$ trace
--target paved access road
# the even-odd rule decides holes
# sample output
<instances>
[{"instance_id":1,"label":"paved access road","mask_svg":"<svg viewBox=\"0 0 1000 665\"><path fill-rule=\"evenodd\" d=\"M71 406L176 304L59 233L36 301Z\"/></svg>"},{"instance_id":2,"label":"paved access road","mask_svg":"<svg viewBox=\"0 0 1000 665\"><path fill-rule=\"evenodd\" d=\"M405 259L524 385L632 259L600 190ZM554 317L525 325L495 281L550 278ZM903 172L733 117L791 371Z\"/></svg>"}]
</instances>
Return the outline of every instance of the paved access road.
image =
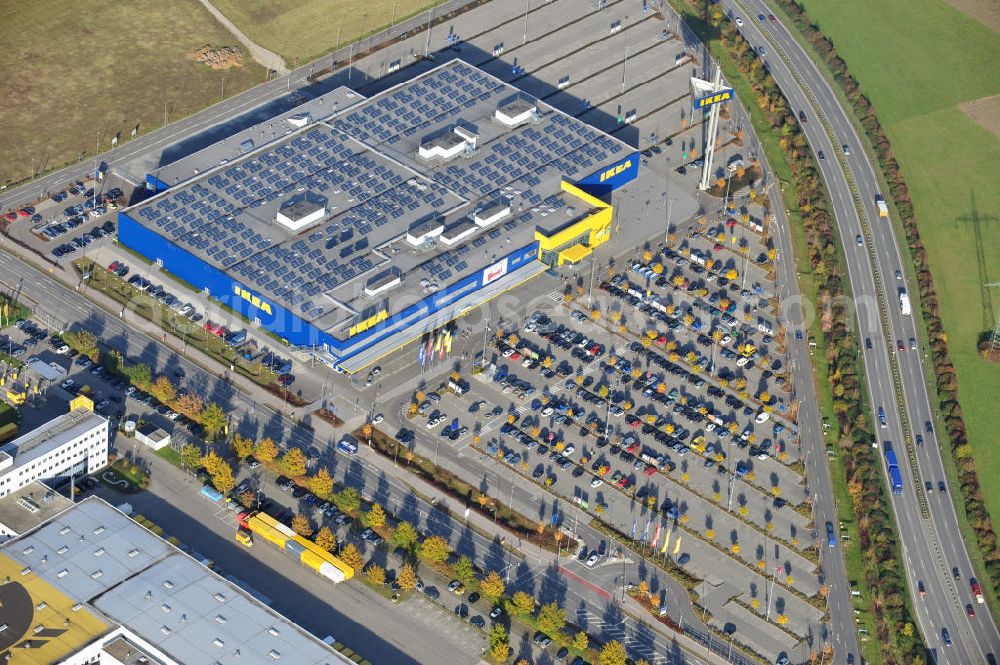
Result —
<instances>
[{"instance_id":1,"label":"paved access road","mask_svg":"<svg viewBox=\"0 0 1000 665\"><path fill-rule=\"evenodd\" d=\"M771 12L761 0L729 0L723 4L733 15L743 18L743 33L754 47L764 46L772 75L789 98L793 110L806 112L805 134L814 151L823 151L826 158L818 162L832 199L848 265L848 270L861 336L872 340L872 349L864 351L864 361L873 408L883 407L887 415L886 427L878 430L879 439L892 441L900 457L905 491L892 497L913 602L924 638L940 663L986 663L986 654L1000 652L1000 635L986 605L976 605L968 588L972 567L959 530L954 503L945 494L924 490L925 481L932 481L934 490L945 477L927 386L921 352L909 350L910 340L918 337L913 317L901 315L897 289L907 287L906 281L895 279L897 269L906 273L892 225L877 216L876 198L881 192L874 164L842 104L809 56L782 23L766 19ZM844 639L853 638L853 626L849 627L847 606L835 611L835 627ZM976 608L976 617L967 617L965 607L970 601ZM927 595L921 598L916 591L918 580L923 582ZM946 645L942 631L947 630L954 645ZM921 434L926 445L917 446L915 435ZM863 236L860 247L854 238ZM907 463L911 454L916 464ZM896 350L901 341L905 350Z\"/></svg>"}]
</instances>

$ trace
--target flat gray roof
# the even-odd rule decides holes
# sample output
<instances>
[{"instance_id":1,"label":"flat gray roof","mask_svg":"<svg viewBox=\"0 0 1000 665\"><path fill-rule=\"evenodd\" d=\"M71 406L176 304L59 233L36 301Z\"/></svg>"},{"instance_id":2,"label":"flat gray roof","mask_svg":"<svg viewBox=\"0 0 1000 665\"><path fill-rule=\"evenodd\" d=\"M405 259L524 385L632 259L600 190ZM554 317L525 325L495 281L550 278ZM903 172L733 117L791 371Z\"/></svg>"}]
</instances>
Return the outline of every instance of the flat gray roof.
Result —
<instances>
[{"instance_id":1,"label":"flat gray roof","mask_svg":"<svg viewBox=\"0 0 1000 665\"><path fill-rule=\"evenodd\" d=\"M73 505L72 501L39 481L34 481L20 489L0 498L0 522L13 532L17 534L22 534L50 519L59 513Z\"/></svg>"},{"instance_id":2,"label":"flat gray roof","mask_svg":"<svg viewBox=\"0 0 1000 665\"><path fill-rule=\"evenodd\" d=\"M561 178L581 178L633 151L629 146L530 97L541 117L512 129L494 120L497 104L524 93L464 62L454 60L260 148L228 164L217 167L125 211L131 217L321 329L341 337L371 303L362 293L369 275L393 267L404 276L405 299L396 294L393 303L412 302L422 296L419 284L424 279L442 288L489 265L498 255L533 242L535 226L545 221L539 213L566 205L560 186ZM413 248L398 242L417 221L443 216L446 226L471 213L481 200L493 204L501 198L511 203L513 213L504 223L474 234L454 247ZM273 222L277 207L287 194L302 190L317 191L329 200L327 220L296 235ZM460 126L479 136L474 153L445 162L419 160L416 154L423 138Z\"/></svg>"},{"instance_id":3,"label":"flat gray roof","mask_svg":"<svg viewBox=\"0 0 1000 665\"><path fill-rule=\"evenodd\" d=\"M123 636L119 635L105 644L103 647L103 651L125 665L161 665L164 662L152 656L148 651L144 650Z\"/></svg>"},{"instance_id":4,"label":"flat gray roof","mask_svg":"<svg viewBox=\"0 0 1000 665\"><path fill-rule=\"evenodd\" d=\"M528 98L519 95L512 100L499 106L498 109L506 115L510 117L514 117L535 107L537 103Z\"/></svg>"},{"instance_id":5,"label":"flat gray roof","mask_svg":"<svg viewBox=\"0 0 1000 665\"><path fill-rule=\"evenodd\" d=\"M57 417L52 420L0 447L0 451L14 458L13 466L4 471L8 473L42 456L89 431L102 425L107 428L107 419L85 408L79 408L75 410Z\"/></svg>"},{"instance_id":6,"label":"flat gray roof","mask_svg":"<svg viewBox=\"0 0 1000 665\"><path fill-rule=\"evenodd\" d=\"M245 152L240 145L251 140L256 148L293 133L296 129L287 119L307 112L314 123L364 100L365 96L345 86L341 86L322 96L306 100L298 98L299 103L284 111L270 117L258 119L249 126L223 139L165 165L148 162L140 157L124 166L128 172L138 174L152 173L167 185L175 185L207 171L220 164L237 160Z\"/></svg>"},{"instance_id":7,"label":"flat gray roof","mask_svg":"<svg viewBox=\"0 0 1000 665\"><path fill-rule=\"evenodd\" d=\"M124 626L175 661L185 663L215 662L227 665L273 665L279 657L281 662L308 665L349 664L347 659L292 622L283 617L96 497L89 497L42 526L2 545L0 552L20 563L70 598L91 607L106 618Z\"/></svg>"},{"instance_id":8,"label":"flat gray roof","mask_svg":"<svg viewBox=\"0 0 1000 665\"><path fill-rule=\"evenodd\" d=\"M447 131L444 131L425 141L421 145L426 148L439 147L446 149L446 150L465 142L465 138L458 135L452 128Z\"/></svg>"},{"instance_id":9,"label":"flat gray roof","mask_svg":"<svg viewBox=\"0 0 1000 665\"><path fill-rule=\"evenodd\" d=\"M318 197L309 192L305 192L293 196L285 200L280 207L280 212L286 216L294 220L303 218L319 210L324 209L325 203Z\"/></svg>"}]
</instances>

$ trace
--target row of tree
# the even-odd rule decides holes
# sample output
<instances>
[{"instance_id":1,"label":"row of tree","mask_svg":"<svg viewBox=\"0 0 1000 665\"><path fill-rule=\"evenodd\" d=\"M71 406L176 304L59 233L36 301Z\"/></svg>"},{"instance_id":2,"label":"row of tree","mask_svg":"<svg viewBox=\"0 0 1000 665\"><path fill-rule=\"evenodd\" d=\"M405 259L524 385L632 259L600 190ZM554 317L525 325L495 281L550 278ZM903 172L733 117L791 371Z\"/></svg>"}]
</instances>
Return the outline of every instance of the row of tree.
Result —
<instances>
[{"instance_id":1,"label":"row of tree","mask_svg":"<svg viewBox=\"0 0 1000 665\"><path fill-rule=\"evenodd\" d=\"M939 407L946 426L952 454L958 470L961 494L969 523L975 532L979 549L995 592L1000 594L1000 549L992 522L986 508L961 409L958 401L957 376L949 351L926 249L921 240L913 204L901 169L894 155L891 144L869 100L830 40L811 22L802 6L794 0L776 0L791 17L793 22L823 59L852 105L852 109L874 148L882 171L889 185L889 192L907 235L908 247L916 270L921 306L937 378L936 383Z\"/></svg>"},{"instance_id":2,"label":"row of tree","mask_svg":"<svg viewBox=\"0 0 1000 665\"><path fill-rule=\"evenodd\" d=\"M870 445L873 436L867 413L863 408L863 393L859 368L857 341L849 329L852 317L845 291L830 205L812 153L787 100L753 48L720 10L703 8L706 29L705 40L716 35L757 95L756 102L766 120L779 136L779 142L790 169L808 246L807 251L817 289L817 307L826 344L826 357L838 428L839 444L846 453L843 458L855 511L858 516L859 545L864 553L865 585L871 592L880 650L886 663L923 662L927 650L914 633L912 620L905 602L905 585L899 563L899 549L881 477L880 464Z\"/></svg>"},{"instance_id":3,"label":"row of tree","mask_svg":"<svg viewBox=\"0 0 1000 665\"><path fill-rule=\"evenodd\" d=\"M228 419L222 407L213 402L206 403L198 393L179 391L167 377L162 375L154 378L151 368L144 363L124 364L117 352L105 353L100 351L98 337L91 331L84 329L66 332L62 336L64 342L95 363L100 363L113 374L120 375L129 381L137 389L149 393L161 403L191 420L201 424L209 438L213 439L225 430Z\"/></svg>"},{"instance_id":4,"label":"row of tree","mask_svg":"<svg viewBox=\"0 0 1000 665\"><path fill-rule=\"evenodd\" d=\"M522 591L507 599L505 582L497 571L489 571L482 575L470 558L462 555L449 565L453 552L448 540L439 535L421 537L415 526L409 521L399 521L391 526L388 513L378 502L372 502L367 510L357 515L365 525L379 531L393 549L399 548L414 560L437 569L458 580L468 588L477 590L493 605L505 605L510 614L525 619L535 614L535 599ZM265 438L257 442L237 434L231 440L233 452L241 462L252 455L265 466L295 479L297 483L306 486L319 498L332 501L343 511L353 516L363 507L360 495L353 487L334 492L334 482L328 471L322 467L307 478L307 459L299 448L291 448L282 455L273 440ZM235 486L232 468L225 459L213 451L203 456L198 446L186 445L180 451L184 464L192 468L203 466L218 490L227 493ZM569 619L556 602L539 607L535 624L546 634L580 651L588 649L589 637L582 630L569 637L563 633ZM348 542L337 553L342 560L356 570L363 570L368 582L381 587L387 580L385 567L373 562L366 566L363 556L354 544ZM328 551L336 551L338 544L335 536L326 525L315 532L306 515L295 515L290 528L304 537L312 537L316 544ZM498 662L505 662L510 656L509 638L501 625L495 625L489 633L490 653ZM602 665L625 665L625 650L621 643L613 641L603 645L597 660ZM418 578L413 563L406 561L395 579L403 591L416 588ZM237 498L246 508L252 508L257 497L247 490Z\"/></svg>"}]
</instances>

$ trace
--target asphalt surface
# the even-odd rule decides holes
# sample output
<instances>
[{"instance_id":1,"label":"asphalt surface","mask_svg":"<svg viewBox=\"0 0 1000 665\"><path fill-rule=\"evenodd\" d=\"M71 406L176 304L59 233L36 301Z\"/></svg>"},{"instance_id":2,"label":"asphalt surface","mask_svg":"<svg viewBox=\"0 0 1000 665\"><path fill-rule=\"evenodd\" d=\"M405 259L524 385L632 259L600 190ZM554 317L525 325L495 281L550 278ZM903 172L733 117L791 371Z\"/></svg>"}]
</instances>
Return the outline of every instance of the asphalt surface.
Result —
<instances>
[{"instance_id":1,"label":"asphalt surface","mask_svg":"<svg viewBox=\"0 0 1000 665\"><path fill-rule=\"evenodd\" d=\"M968 587L972 568L958 525L953 500L939 492L927 493L924 488L925 479L934 485L945 478L937 436L924 427L935 420L924 373L924 351L909 351L909 339L919 337L912 317L901 315L897 289L907 284L894 278L895 270L906 272L892 225L878 217L875 197L881 193L873 163L846 112L810 57L780 22L758 21L757 15L771 12L761 1L735 2L730 0L723 5L744 21L743 32L753 46L765 46L772 75L789 98L793 111L804 110L810 120L802 126L814 151L823 150L827 159L818 162L832 199L845 254L861 336L872 339L873 349L862 354L873 408L884 407L888 426L877 430L879 439L892 441L899 457L904 487L902 494L891 495L913 602L920 628L938 663L986 663L986 654L1000 652L1000 635L986 605L976 605ZM854 637L849 628L849 604L835 611L835 628L845 639ZM968 618L964 606L972 601L977 616ZM946 628L954 644L947 647L941 634ZM923 598L915 590L921 580L928 591ZM926 445L917 446L913 437L922 433ZM897 340L903 341L906 351L896 351ZM859 247L854 238L862 234L864 243ZM953 579L952 567L957 567L960 579ZM855 206L855 202L862 208L864 224ZM841 145L848 145L851 155L845 155ZM915 466L907 461L912 454ZM834 140L825 132L831 129Z\"/></svg>"},{"instance_id":2,"label":"asphalt surface","mask_svg":"<svg viewBox=\"0 0 1000 665\"><path fill-rule=\"evenodd\" d=\"M391 461L362 452L357 459L348 459L307 429L290 422L274 410L166 348L153 339L85 299L82 295L51 280L40 278L36 270L14 256L5 255L0 264L0 282L10 286L23 276L22 294L40 304L37 318L54 330L69 322L80 322L100 336L108 344L132 360L147 363L157 373L167 373L181 367L186 377L178 384L226 407L239 431L256 439L269 435L284 448L301 447L318 464L327 465L337 482L355 487L393 509L404 519L411 518L417 523L436 513L427 501L414 495L409 487L392 476L405 474L405 470L394 471ZM631 620L607 589L563 574L552 565L554 556L525 545L523 561L511 560L511 586L531 591L547 601L556 600L574 614L573 619L604 639L623 639L631 651L656 663L702 663L714 661L693 654L649 628L648 622ZM429 531L448 536L457 552L467 554L487 569L500 569L493 541L451 519L438 519L420 525ZM603 536L581 525L580 538L595 545ZM622 583L620 578L607 588Z\"/></svg>"},{"instance_id":3,"label":"asphalt surface","mask_svg":"<svg viewBox=\"0 0 1000 665\"><path fill-rule=\"evenodd\" d=\"M422 606L425 601L418 597L395 606L387 599L367 590L361 583L330 584L261 539L250 551L234 540L235 522L231 511L207 500L198 492L201 483L162 460L149 456L153 460L149 490L126 496L102 487L95 492L114 506L126 501L132 505L135 513L147 517L202 555L216 562L225 576L234 576L250 592L269 601L270 606L321 638L330 634L374 663L401 663L405 665L432 662L438 658L450 663L475 663L480 657L482 640L469 625L458 622L447 614ZM421 620L401 621L404 611L419 614ZM286 502L290 496L269 492Z\"/></svg>"}]
</instances>

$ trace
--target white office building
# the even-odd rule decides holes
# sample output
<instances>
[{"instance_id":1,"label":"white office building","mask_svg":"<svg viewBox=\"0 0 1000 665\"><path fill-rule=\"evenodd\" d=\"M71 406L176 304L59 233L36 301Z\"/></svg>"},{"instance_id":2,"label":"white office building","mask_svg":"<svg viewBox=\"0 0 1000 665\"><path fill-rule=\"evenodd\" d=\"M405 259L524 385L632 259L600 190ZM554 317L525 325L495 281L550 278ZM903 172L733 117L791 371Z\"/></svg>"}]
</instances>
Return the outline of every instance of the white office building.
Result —
<instances>
[{"instance_id":1,"label":"white office building","mask_svg":"<svg viewBox=\"0 0 1000 665\"><path fill-rule=\"evenodd\" d=\"M0 498L17 491L36 480L49 480L90 474L108 464L109 428L107 419L93 412L88 399L78 399L71 402L71 411L3 445L0 449Z\"/></svg>"}]
</instances>

